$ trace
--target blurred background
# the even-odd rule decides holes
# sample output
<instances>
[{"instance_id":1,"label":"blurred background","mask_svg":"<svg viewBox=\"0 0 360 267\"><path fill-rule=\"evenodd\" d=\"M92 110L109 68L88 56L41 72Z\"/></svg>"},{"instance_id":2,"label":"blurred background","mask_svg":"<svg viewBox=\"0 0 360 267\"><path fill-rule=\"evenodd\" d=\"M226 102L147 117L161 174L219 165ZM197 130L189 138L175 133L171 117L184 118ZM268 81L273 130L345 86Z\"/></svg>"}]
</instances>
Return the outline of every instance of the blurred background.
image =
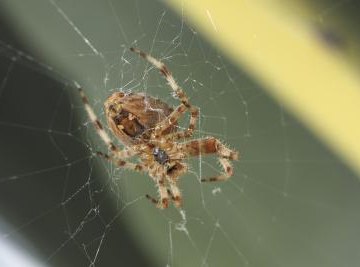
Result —
<instances>
[{"instance_id":1,"label":"blurred background","mask_svg":"<svg viewBox=\"0 0 360 267\"><path fill-rule=\"evenodd\" d=\"M302 1L231 1L224 7L217 1L84 1L55 0L37 1L4 0L0 2L0 198L0 266L357 266L360 261L359 171L360 167L359 127L357 122L359 95L358 84L358 24L360 7L357 2L344 0ZM182 209L158 210L144 198L145 194L156 195L156 188L147 175L121 170L93 155L97 151L106 151L84 111L74 83L82 86L101 121L106 124L102 107L104 100L115 91L145 92L172 105L177 104L163 78L153 67L129 51L130 46L138 47L165 62L192 101L201 111L195 138L214 136L240 152L241 161L234 163L235 175L226 183L201 184L200 178L219 172L221 167L212 156L190 159L191 170L179 181L185 201ZM181 126L186 127L186 117Z\"/></svg>"}]
</instances>

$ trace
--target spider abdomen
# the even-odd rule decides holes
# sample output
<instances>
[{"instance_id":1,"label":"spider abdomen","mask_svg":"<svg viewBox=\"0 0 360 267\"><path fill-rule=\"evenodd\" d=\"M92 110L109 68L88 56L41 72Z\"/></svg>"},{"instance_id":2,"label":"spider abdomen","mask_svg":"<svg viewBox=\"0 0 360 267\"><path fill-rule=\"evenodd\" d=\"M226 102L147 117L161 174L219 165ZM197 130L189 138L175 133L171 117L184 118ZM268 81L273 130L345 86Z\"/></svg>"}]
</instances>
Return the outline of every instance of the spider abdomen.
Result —
<instances>
[{"instance_id":1,"label":"spider abdomen","mask_svg":"<svg viewBox=\"0 0 360 267\"><path fill-rule=\"evenodd\" d=\"M109 126L114 133L123 143L128 145L142 142L149 139L150 137L147 133L157 125L161 121L170 115L173 110L170 106L160 100L142 93L135 93L125 94L122 92L116 92L109 97L105 102L104 106L105 108L105 112ZM167 132L175 131L177 127L171 127Z\"/></svg>"}]
</instances>

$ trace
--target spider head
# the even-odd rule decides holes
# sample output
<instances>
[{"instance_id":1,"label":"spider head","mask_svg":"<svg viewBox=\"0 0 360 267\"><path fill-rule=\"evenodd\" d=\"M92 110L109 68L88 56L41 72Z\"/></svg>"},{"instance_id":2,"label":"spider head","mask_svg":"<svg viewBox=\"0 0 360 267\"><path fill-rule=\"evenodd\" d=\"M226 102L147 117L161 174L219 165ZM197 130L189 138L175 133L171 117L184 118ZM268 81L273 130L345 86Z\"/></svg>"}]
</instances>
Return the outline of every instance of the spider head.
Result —
<instances>
[{"instance_id":1,"label":"spider head","mask_svg":"<svg viewBox=\"0 0 360 267\"><path fill-rule=\"evenodd\" d=\"M107 99L104 104L106 117L109 125L114 134L126 145L131 145L146 141L148 141L150 137L150 132L158 123L164 119L171 113L173 109L163 102L150 96L147 96L141 93L135 93L125 94L122 92L116 92Z\"/></svg>"}]
</instances>

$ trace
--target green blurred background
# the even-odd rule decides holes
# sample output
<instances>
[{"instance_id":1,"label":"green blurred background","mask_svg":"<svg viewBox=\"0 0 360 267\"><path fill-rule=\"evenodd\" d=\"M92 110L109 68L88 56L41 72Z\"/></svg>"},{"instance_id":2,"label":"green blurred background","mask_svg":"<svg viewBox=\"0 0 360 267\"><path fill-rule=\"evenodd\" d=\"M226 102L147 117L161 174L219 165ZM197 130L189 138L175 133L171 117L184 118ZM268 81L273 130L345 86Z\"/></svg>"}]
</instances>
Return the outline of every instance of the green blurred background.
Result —
<instances>
[{"instance_id":1,"label":"green blurred background","mask_svg":"<svg viewBox=\"0 0 360 267\"><path fill-rule=\"evenodd\" d=\"M276 103L243 68L234 66L180 15L175 14L162 3L155 1L27 1L14 0L1 2L2 24L0 43L0 219L1 247L10 246L35 260L35 266L358 266L360 245L359 180L351 171L283 107L283 103ZM191 160L191 172L180 179L180 184L184 197L184 210L179 211L172 207L164 211L156 209L143 196L148 193L155 196L157 190L147 175L120 170L92 155L96 151L106 151L85 114L74 84L74 80L83 87L100 119L105 122L101 105L112 92L119 90L145 92L176 106L163 78L148 64L129 51L131 45L147 51L167 64L194 104L202 109L196 137L215 136L241 152L241 160L235 164L235 176L226 183L200 184L199 179L220 170L216 160L212 157ZM357 5L350 1L328 1L320 11L331 6L336 19L329 15L321 18L333 25L345 13L344 7L353 12ZM334 32L335 48L347 44ZM0 266L17 266L14 261L6 265L6 255L1 253Z\"/></svg>"}]
</instances>

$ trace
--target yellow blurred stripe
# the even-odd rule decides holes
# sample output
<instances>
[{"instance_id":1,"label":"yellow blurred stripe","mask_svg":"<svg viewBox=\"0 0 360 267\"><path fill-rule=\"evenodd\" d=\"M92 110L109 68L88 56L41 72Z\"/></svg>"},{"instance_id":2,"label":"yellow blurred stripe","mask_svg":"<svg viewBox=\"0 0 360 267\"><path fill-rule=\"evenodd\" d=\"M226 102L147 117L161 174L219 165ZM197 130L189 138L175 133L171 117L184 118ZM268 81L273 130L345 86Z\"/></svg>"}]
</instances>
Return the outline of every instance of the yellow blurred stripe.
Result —
<instances>
[{"instance_id":1,"label":"yellow blurred stripe","mask_svg":"<svg viewBox=\"0 0 360 267\"><path fill-rule=\"evenodd\" d=\"M359 124L360 106L360 82L358 73L337 53L325 46L311 29L309 24L302 22L287 12L282 11L275 6L263 5L259 4L270 1L247 1L239 0L235 1L203 0L170 0L166 2L197 27L199 31L205 35L236 63L246 67L267 90L296 115L337 153L360 175L360 128Z\"/></svg>"}]
</instances>

